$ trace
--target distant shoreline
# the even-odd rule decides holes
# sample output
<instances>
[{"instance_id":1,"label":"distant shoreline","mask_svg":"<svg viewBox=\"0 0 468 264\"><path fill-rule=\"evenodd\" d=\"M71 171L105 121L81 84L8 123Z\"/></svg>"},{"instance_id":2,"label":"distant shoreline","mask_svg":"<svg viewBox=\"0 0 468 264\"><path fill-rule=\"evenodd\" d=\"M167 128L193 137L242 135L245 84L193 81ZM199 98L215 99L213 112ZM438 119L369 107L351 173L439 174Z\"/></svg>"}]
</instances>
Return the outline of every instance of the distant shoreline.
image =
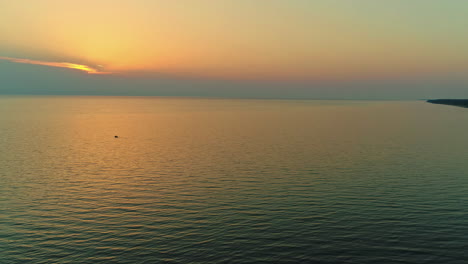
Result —
<instances>
[{"instance_id":1,"label":"distant shoreline","mask_svg":"<svg viewBox=\"0 0 468 264\"><path fill-rule=\"evenodd\" d=\"M427 100L428 103L436 104L440 104L449 105L455 106L468 108L468 99L436 99L434 100Z\"/></svg>"}]
</instances>

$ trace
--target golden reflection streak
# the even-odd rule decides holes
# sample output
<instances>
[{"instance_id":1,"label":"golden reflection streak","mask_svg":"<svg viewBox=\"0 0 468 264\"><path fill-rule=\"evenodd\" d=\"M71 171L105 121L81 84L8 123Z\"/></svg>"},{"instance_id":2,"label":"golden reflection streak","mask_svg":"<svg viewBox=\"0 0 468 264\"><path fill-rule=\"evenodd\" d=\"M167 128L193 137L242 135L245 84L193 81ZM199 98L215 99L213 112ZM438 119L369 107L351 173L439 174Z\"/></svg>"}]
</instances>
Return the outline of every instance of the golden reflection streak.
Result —
<instances>
[{"instance_id":1,"label":"golden reflection streak","mask_svg":"<svg viewBox=\"0 0 468 264\"><path fill-rule=\"evenodd\" d=\"M83 71L89 74L111 74L111 72L104 72L86 65L64 62L54 62L42 61L26 59L17 58L5 57L0 57L0 60L5 60L16 63L20 63L38 65L63 68L74 69Z\"/></svg>"}]
</instances>

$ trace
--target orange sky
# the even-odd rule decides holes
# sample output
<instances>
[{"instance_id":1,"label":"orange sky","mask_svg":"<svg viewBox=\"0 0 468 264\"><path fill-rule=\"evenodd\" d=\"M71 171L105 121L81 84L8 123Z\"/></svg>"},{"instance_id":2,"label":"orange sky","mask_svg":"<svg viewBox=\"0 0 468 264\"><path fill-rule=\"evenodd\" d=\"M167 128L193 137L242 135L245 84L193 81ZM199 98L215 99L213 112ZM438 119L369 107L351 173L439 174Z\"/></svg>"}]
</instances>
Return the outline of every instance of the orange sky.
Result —
<instances>
[{"instance_id":1,"label":"orange sky","mask_svg":"<svg viewBox=\"0 0 468 264\"><path fill-rule=\"evenodd\" d=\"M161 0L93 0L72 1L50 0L16 0L3 3L0 19L0 31L3 37L0 47L0 56L22 60L9 60L57 67L80 68L87 73L110 72L117 74L168 74L184 76L241 79L283 79L287 80L346 79L427 75L465 72L467 68L468 50L468 40L463 10L468 10L468 2L424 0L404 1L349 1L321 0L316 1L300 0L285 1L281 0L222 0L218 1L202 0L169 1Z\"/></svg>"}]
</instances>

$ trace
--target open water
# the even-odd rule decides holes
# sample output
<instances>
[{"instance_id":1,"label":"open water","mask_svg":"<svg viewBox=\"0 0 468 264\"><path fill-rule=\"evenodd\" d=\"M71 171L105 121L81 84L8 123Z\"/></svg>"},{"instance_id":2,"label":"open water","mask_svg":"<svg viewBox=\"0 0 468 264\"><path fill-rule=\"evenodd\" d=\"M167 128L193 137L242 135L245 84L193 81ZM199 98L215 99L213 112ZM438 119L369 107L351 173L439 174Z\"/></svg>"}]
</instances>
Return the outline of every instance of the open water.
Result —
<instances>
[{"instance_id":1,"label":"open water","mask_svg":"<svg viewBox=\"0 0 468 264\"><path fill-rule=\"evenodd\" d=\"M31 263L354 263L358 264L411 263L459 264L468 262L468 109L410 101L305 101L202 99L143 97L5 97L0 97L0 264Z\"/></svg>"}]
</instances>

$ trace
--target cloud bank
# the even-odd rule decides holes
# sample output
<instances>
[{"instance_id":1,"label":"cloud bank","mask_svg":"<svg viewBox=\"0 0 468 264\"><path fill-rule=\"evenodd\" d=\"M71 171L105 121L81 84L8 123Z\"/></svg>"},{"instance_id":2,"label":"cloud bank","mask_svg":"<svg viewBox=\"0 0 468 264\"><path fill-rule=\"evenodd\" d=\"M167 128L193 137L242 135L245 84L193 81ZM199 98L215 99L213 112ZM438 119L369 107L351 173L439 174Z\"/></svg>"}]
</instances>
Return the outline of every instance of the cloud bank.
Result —
<instances>
[{"instance_id":1,"label":"cloud bank","mask_svg":"<svg viewBox=\"0 0 468 264\"><path fill-rule=\"evenodd\" d=\"M4 57L0 57L0 60L4 60L16 63L39 65L53 67L65 68L83 71L87 73L88 74L109 74L112 72L106 72L99 69L95 68L85 65L66 62L55 62L43 61L26 59L18 58Z\"/></svg>"}]
</instances>

